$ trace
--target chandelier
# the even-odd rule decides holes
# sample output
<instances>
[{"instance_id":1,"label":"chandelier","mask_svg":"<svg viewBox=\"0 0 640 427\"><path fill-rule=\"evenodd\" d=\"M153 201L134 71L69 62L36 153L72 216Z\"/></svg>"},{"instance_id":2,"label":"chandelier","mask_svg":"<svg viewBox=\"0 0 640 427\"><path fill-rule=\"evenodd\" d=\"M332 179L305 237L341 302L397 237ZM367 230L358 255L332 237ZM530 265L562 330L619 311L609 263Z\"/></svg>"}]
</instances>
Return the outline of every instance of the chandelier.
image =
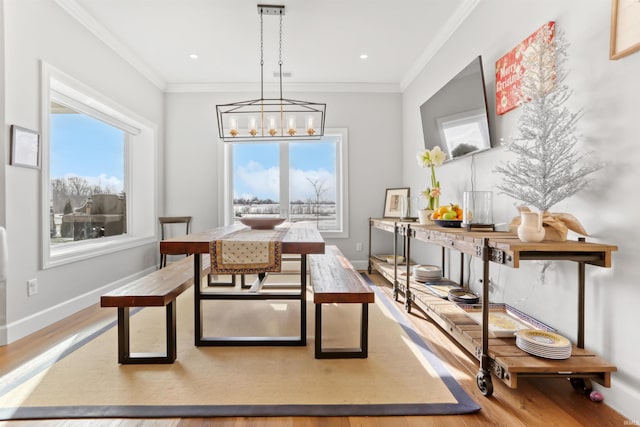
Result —
<instances>
[{"instance_id":1,"label":"chandelier","mask_svg":"<svg viewBox=\"0 0 640 427\"><path fill-rule=\"evenodd\" d=\"M260 71L261 75L260 98L256 99L225 104L216 105L219 136L223 142L248 141L320 139L324 134L326 104L282 98L282 19L285 12L285 5L258 5L258 12L260 16ZM263 15L279 15L279 98L264 98Z\"/></svg>"}]
</instances>

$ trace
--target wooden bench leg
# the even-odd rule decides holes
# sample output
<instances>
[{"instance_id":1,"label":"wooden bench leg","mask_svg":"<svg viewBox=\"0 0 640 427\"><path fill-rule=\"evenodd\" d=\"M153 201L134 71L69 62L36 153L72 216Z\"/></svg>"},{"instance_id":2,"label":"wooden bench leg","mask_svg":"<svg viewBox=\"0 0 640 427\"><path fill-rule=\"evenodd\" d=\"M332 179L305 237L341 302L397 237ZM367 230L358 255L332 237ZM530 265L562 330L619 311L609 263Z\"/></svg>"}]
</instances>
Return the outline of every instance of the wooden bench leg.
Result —
<instances>
[{"instance_id":1,"label":"wooden bench leg","mask_svg":"<svg viewBox=\"0 0 640 427\"><path fill-rule=\"evenodd\" d=\"M175 362L177 355L176 313L175 300L166 305L166 353L130 353L130 330L129 307L118 307L118 362L121 364L167 364Z\"/></svg>"},{"instance_id":2,"label":"wooden bench leg","mask_svg":"<svg viewBox=\"0 0 640 427\"><path fill-rule=\"evenodd\" d=\"M368 303L362 303L360 333L360 349L323 349L322 344L322 304L318 302L315 306L315 359L358 358L368 358Z\"/></svg>"}]
</instances>

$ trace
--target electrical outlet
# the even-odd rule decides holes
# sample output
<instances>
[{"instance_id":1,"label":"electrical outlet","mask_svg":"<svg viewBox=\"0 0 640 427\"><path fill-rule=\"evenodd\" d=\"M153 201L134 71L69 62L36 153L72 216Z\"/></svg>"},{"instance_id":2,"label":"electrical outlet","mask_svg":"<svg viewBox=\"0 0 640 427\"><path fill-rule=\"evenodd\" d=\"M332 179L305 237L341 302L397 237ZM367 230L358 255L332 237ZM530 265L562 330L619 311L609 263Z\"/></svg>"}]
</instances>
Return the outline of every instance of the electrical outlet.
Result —
<instances>
[{"instance_id":1,"label":"electrical outlet","mask_svg":"<svg viewBox=\"0 0 640 427\"><path fill-rule=\"evenodd\" d=\"M356 245L356 251L361 251L363 250L363 246L361 242L357 242Z\"/></svg>"},{"instance_id":2,"label":"electrical outlet","mask_svg":"<svg viewBox=\"0 0 640 427\"><path fill-rule=\"evenodd\" d=\"M489 280L489 286L495 285L495 283L492 277L490 277ZM479 280L478 278L478 283L481 284L483 283L483 279L481 277Z\"/></svg>"},{"instance_id":3,"label":"electrical outlet","mask_svg":"<svg viewBox=\"0 0 640 427\"><path fill-rule=\"evenodd\" d=\"M496 289L497 283L495 282L494 281L492 277L490 277L489 280L489 284L488 288L490 293L493 293ZM481 284L482 286L483 280L484 279L478 279L479 284Z\"/></svg>"},{"instance_id":4,"label":"electrical outlet","mask_svg":"<svg viewBox=\"0 0 640 427\"><path fill-rule=\"evenodd\" d=\"M27 295L30 296L36 295L38 292L38 284L37 279L34 278L27 281Z\"/></svg>"}]
</instances>

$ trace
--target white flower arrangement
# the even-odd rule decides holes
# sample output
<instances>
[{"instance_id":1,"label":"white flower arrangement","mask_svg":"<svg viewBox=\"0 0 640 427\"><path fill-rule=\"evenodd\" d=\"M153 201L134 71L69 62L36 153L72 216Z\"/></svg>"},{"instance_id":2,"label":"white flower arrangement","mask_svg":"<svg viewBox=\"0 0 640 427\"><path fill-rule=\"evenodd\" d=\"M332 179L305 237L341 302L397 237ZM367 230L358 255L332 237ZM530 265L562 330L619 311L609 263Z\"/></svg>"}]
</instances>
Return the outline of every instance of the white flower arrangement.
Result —
<instances>
[{"instance_id":1,"label":"white flower arrangement","mask_svg":"<svg viewBox=\"0 0 640 427\"><path fill-rule=\"evenodd\" d=\"M417 153L417 160L419 165L426 168L431 167L431 185L424 191L420 194L428 200L428 204L427 209L434 210L439 207L439 198L441 194L440 183L436 178L435 171L435 166L441 166L446 159L446 154L438 145L431 150L425 150Z\"/></svg>"}]
</instances>

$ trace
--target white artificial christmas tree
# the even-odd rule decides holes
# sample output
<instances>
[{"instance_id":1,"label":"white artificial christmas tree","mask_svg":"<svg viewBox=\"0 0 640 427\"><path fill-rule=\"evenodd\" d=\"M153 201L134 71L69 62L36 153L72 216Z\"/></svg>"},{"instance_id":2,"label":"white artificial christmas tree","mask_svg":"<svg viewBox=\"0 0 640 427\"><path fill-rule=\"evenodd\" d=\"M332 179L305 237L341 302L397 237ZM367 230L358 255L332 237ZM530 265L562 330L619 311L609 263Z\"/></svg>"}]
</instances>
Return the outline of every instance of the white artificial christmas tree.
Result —
<instances>
[{"instance_id":1,"label":"white artificial christmas tree","mask_svg":"<svg viewBox=\"0 0 640 427\"><path fill-rule=\"evenodd\" d=\"M502 181L497 186L500 192L546 213L555 204L575 194L589 183L585 177L603 166L595 163L588 164L584 161L587 154L579 154L577 145L579 141L575 134L577 124L582 112L572 113L565 105L572 93L564 82L566 75L564 68L567 58L567 45L563 33L558 31L553 35L553 26L544 25L522 56L521 89L520 99L521 109L518 125L519 136L505 145L506 150L515 153L515 160L505 161L494 170L502 175ZM586 234L576 219L577 225L575 231ZM567 222L573 222L571 214L566 216ZM573 224L566 224L571 229Z\"/></svg>"}]
</instances>

